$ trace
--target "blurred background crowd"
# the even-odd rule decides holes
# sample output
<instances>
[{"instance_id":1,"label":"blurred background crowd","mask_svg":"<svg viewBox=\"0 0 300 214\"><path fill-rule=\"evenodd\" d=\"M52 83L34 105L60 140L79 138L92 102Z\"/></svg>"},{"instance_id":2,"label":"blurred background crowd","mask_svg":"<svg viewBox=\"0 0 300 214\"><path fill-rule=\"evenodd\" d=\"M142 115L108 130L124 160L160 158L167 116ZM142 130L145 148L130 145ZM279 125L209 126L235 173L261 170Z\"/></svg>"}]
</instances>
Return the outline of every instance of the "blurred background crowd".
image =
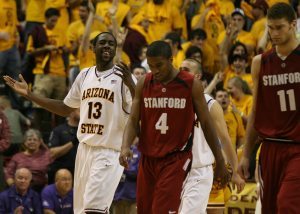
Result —
<instances>
[{"instance_id":1,"label":"blurred background crowd","mask_svg":"<svg viewBox=\"0 0 300 214\"><path fill-rule=\"evenodd\" d=\"M63 99L81 69L95 65L95 58L92 48L93 39L101 32L110 31L117 37L119 51L116 57L130 66L132 72L138 79L149 71L146 56L147 45L156 40L164 40L170 44L173 54L173 64L176 69L184 70L193 67L201 76L205 91L216 99L223 108L224 116L233 145L238 155L242 150L247 118L252 107L252 88L253 84L250 71L252 57L271 48L272 44L268 37L265 18L268 8L278 2L286 2L293 6L297 15L300 15L300 0L294 0L91 0L0 0L0 74L17 78L20 73L26 79L34 93L50 98ZM10 199L15 202L10 204L17 213L28 213L33 210L37 213L72 213L72 178L78 141L76 135L79 118L79 110L71 114L66 120L50 113L36 105L18 96L5 85L0 77L0 192L0 213L5 213ZM129 169L125 171L115 196L114 213L125 213L125 207L132 211L135 207L135 186L139 155L134 145L134 155ZM254 180L255 158L254 152L252 164L252 175L250 181ZM300 19L297 19L297 35L300 39ZM187 67L184 63L191 63Z\"/></svg>"}]
</instances>

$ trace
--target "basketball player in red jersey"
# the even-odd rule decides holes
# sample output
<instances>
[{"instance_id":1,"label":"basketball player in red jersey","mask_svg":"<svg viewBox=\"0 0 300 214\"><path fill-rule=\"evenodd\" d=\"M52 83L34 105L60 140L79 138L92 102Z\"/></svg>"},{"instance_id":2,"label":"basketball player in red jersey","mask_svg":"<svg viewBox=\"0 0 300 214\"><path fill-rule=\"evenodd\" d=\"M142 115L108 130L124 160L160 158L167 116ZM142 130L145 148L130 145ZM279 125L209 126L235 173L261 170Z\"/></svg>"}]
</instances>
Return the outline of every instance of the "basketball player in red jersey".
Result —
<instances>
[{"instance_id":1,"label":"basketball player in red jersey","mask_svg":"<svg viewBox=\"0 0 300 214\"><path fill-rule=\"evenodd\" d=\"M139 214L155 214L160 213L165 214L178 213L180 202L180 196L183 188L183 184L189 170L192 159L192 155L191 151L195 118L195 112L201 123L207 140L214 154L217 164L216 177L220 178L222 185L227 183L230 177L225 167L218 140L214 132L212 123L203 94L203 90L201 82L185 71L177 71L172 65L172 52L169 44L163 41L156 41L149 46L146 53L149 66L152 72L139 81L137 86L130 117L124 132L123 141L120 158L120 164L126 167L128 166L127 158L131 157L130 147L135 137L139 134L139 149L142 155L140 162L137 186L137 206Z\"/></svg>"},{"instance_id":2,"label":"basketball player in red jersey","mask_svg":"<svg viewBox=\"0 0 300 214\"><path fill-rule=\"evenodd\" d=\"M254 58L252 64L252 73L254 85L253 95L254 99L252 113L248 122L245 147L239 170L242 175L248 178L249 157L254 147L255 142L259 139L262 143L261 151L259 160L260 166L262 213L299 213L300 195L300 97L300 47L295 35L296 27L296 15L293 9L289 4L281 3L277 3L270 8L267 15L267 24L270 38L274 46L274 48Z\"/></svg>"}]
</instances>

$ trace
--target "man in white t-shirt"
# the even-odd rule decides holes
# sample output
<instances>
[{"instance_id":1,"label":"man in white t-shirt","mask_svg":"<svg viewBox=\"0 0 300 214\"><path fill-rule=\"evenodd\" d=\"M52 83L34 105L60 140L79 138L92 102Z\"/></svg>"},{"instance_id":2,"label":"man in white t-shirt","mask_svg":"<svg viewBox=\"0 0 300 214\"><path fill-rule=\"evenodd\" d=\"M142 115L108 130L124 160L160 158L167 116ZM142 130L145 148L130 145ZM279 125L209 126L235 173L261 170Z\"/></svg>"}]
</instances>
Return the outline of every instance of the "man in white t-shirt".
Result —
<instances>
[{"instance_id":1,"label":"man in white t-shirt","mask_svg":"<svg viewBox=\"0 0 300 214\"><path fill-rule=\"evenodd\" d=\"M6 83L21 95L34 102L46 109L61 116L67 116L76 109L80 107L80 120L77 135L80 143L78 147L75 166L74 185L74 213L79 214L108 213L116 189L123 171L123 167L119 164L118 159L122 141L122 137L135 89L135 79L126 65L122 63L117 65L112 64L116 53L117 42L114 36L108 32L103 32L96 36L93 42L94 52L96 56L96 66L84 69L79 73L68 94L63 101L43 98L32 93L29 89L27 84L20 74L20 81L17 81L7 76L4 77Z\"/></svg>"}]
</instances>

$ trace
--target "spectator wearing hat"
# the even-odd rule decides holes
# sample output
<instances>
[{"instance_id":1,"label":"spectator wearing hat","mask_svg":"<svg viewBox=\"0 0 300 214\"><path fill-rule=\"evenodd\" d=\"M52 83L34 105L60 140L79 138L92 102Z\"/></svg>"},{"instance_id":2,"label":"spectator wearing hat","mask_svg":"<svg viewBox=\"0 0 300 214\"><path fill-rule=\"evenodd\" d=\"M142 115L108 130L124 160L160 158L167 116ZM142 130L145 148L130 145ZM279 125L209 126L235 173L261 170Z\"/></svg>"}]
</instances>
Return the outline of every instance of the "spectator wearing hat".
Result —
<instances>
[{"instance_id":1,"label":"spectator wearing hat","mask_svg":"<svg viewBox=\"0 0 300 214\"><path fill-rule=\"evenodd\" d=\"M238 41L243 43L246 45L249 55L252 55L254 49L256 45L255 40L255 39L251 33L249 32L244 31L243 28L245 24L245 15L243 10L239 8L237 8L232 12L231 17L231 21L229 25L227 26L226 30L221 33L218 38L218 44L222 52L228 52L228 51L233 44Z\"/></svg>"},{"instance_id":2,"label":"spectator wearing hat","mask_svg":"<svg viewBox=\"0 0 300 214\"><path fill-rule=\"evenodd\" d=\"M252 10L252 14L254 18L255 21L251 29L251 33L254 37L257 45L258 40L262 37L264 30L265 32L266 24L266 16L268 8L268 5L265 0L256 0L254 4L252 5L253 9Z\"/></svg>"}]
</instances>

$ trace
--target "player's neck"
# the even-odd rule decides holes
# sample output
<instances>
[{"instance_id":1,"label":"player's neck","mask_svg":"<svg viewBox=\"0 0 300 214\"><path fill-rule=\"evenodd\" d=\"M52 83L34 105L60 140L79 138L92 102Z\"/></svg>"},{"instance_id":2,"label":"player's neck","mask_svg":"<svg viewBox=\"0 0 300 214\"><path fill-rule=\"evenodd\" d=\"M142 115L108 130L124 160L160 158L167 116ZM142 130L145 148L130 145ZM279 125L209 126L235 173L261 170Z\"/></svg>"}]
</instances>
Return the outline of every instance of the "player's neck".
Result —
<instances>
[{"instance_id":1,"label":"player's neck","mask_svg":"<svg viewBox=\"0 0 300 214\"><path fill-rule=\"evenodd\" d=\"M96 64L97 71L102 72L102 71L106 71L112 68L113 66L113 62L111 61L112 62L104 63L100 63L102 62Z\"/></svg>"},{"instance_id":2,"label":"player's neck","mask_svg":"<svg viewBox=\"0 0 300 214\"><path fill-rule=\"evenodd\" d=\"M284 45L277 45L276 48L276 53L281 56L285 57L289 55L294 49L296 49L299 44L298 40L295 38L294 37L291 41Z\"/></svg>"},{"instance_id":3,"label":"player's neck","mask_svg":"<svg viewBox=\"0 0 300 214\"><path fill-rule=\"evenodd\" d=\"M174 67L173 70L168 77L168 79L167 77L165 81L164 79L161 83L165 85L169 83L170 82L175 79L175 78L179 72L179 70L176 70Z\"/></svg>"}]
</instances>

